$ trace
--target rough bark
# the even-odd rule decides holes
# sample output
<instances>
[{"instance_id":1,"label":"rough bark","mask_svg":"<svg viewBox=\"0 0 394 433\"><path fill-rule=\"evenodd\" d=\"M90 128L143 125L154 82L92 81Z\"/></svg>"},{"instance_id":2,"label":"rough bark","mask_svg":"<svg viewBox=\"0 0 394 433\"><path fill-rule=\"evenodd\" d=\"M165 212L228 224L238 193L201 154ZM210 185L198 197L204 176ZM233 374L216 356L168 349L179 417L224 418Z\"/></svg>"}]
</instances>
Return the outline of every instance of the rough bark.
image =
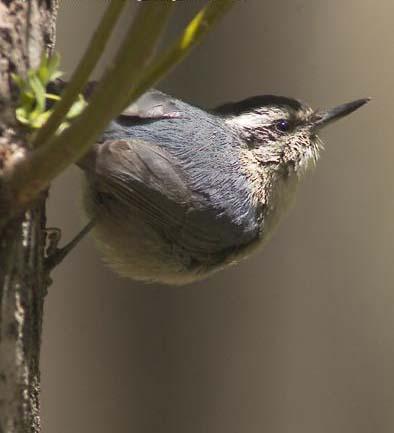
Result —
<instances>
[{"instance_id":1,"label":"rough bark","mask_svg":"<svg viewBox=\"0 0 394 433\"><path fill-rule=\"evenodd\" d=\"M0 234L0 433L40 432L39 404L40 382L39 359L43 308L46 281L43 266L45 235L45 199L44 194L33 206L8 223ZM37 67L43 52L52 50L55 37L55 21L58 4L58 0L0 0L0 189L1 187L1 175L14 160L23 156L29 149L24 134L16 124L14 114L17 97L10 74L13 72L23 76L29 68Z\"/></svg>"}]
</instances>

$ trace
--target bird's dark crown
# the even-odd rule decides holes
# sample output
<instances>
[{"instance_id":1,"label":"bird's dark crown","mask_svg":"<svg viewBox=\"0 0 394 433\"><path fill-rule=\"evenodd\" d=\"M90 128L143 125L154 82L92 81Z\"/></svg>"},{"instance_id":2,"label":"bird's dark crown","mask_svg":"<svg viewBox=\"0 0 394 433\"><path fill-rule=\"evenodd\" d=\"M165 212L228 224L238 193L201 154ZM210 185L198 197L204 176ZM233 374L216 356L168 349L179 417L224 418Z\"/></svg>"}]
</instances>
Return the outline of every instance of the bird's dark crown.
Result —
<instances>
[{"instance_id":1,"label":"bird's dark crown","mask_svg":"<svg viewBox=\"0 0 394 433\"><path fill-rule=\"evenodd\" d=\"M281 96L271 95L257 95L259 96L250 97L237 102L232 102L221 105L215 109L215 113L225 116L232 115L236 116L262 107L275 106L298 112L306 110L308 108L298 100Z\"/></svg>"}]
</instances>

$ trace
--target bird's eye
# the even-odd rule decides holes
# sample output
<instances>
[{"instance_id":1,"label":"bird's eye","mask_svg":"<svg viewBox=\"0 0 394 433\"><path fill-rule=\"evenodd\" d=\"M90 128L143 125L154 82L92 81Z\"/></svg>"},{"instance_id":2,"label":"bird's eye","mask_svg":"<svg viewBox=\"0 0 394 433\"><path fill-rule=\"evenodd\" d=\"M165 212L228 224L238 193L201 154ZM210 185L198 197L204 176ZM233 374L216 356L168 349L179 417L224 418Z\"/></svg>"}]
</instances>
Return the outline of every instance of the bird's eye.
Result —
<instances>
[{"instance_id":1,"label":"bird's eye","mask_svg":"<svg viewBox=\"0 0 394 433\"><path fill-rule=\"evenodd\" d=\"M282 132L287 132L291 129L291 125L289 121L285 119L281 119L277 121L275 125L277 130L278 130Z\"/></svg>"}]
</instances>

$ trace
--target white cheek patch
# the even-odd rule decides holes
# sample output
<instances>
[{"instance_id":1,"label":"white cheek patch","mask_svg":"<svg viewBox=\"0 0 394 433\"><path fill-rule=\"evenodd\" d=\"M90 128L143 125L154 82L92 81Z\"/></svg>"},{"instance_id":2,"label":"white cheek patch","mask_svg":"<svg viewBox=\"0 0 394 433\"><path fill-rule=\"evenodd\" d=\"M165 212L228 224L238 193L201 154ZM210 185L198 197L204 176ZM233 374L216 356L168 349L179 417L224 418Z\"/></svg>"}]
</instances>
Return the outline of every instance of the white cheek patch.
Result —
<instances>
[{"instance_id":1,"label":"white cheek patch","mask_svg":"<svg viewBox=\"0 0 394 433\"><path fill-rule=\"evenodd\" d=\"M314 168L318 159L319 159L320 153L323 149L323 144L318 137L315 142L311 145L305 148L300 157L297 166L297 172L299 177L304 176L310 169Z\"/></svg>"}]
</instances>

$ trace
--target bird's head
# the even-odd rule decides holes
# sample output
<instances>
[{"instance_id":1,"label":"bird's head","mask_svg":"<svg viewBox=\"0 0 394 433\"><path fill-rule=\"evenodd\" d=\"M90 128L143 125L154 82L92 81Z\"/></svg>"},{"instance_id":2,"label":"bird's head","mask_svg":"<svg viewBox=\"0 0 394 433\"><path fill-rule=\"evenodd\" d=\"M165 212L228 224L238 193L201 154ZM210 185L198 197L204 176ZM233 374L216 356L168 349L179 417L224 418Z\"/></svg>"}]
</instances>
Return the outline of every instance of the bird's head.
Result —
<instances>
[{"instance_id":1,"label":"bird's head","mask_svg":"<svg viewBox=\"0 0 394 433\"><path fill-rule=\"evenodd\" d=\"M270 95L264 95L246 99L239 102L226 104L216 109L216 113L224 117L226 123L236 130L253 154L259 164L265 167L270 167L276 170L290 170L300 176L305 172L307 168L315 163L322 147L318 134L323 127L351 113L366 103L370 99L360 99L326 110L314 110L306 104L294 99Z\"/></svg>"}]
</instances>

